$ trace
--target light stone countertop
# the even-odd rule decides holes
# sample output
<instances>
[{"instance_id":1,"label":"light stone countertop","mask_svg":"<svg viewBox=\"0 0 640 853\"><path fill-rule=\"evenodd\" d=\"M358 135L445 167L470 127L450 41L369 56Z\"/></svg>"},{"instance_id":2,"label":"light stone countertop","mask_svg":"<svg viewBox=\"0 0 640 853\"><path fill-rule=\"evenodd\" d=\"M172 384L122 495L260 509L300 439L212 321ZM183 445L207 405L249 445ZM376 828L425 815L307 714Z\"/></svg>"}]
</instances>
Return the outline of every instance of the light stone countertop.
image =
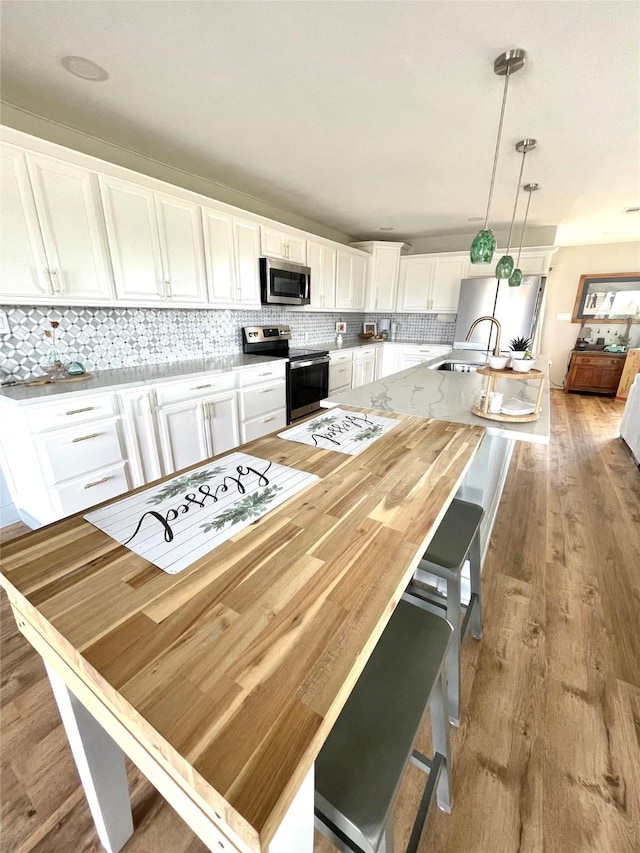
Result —
<instances>
[{"instance_id":1,"label":"light stone countertop","mask_svg":"<svg viewBox=\"0 0 640 853\"><path fill-rule=\"evenodd\" d=\"M308 344L309 349L327 350L331 352L386 344L412 346L434 346L450 348L450 344L439 342L432 342L412 340L397 340L393 341L373 340L365 340L358 338L353 338L346 340L341 344L337 344L335 340L322 343L318 343ZM301 346L307 346L307 343L300 344L291 342L292 346L296 347Z\"/></svg>"},{"instance_id":2,"label":"light stone countertop","mask_svg":"<svg viewBox=\"0 0 640 853\"><path fill-rule=\"evenodd\" d=\"M78 395L170 381L237 370L283 359L260 355L249 355L237 353L221 356L211 356L206 358L167 363L146 365L93 372L91 378L74 382L54 382L47 384L30 386L23 384L3 386L0 392L0 403L6 400L17 405L42 401L68 394Z\"/></svg>"},{"instance_id":3,"label":"light stone countertop","mask_svg":"<svg viewBox=\"0 0 640 853\"><path fill-rule=\"evenodd\" d=\"M537 421L521 423L492 421L472 414L471 408L485 386L487 378L475 372L465 373L434 370L428 367L444 360L472 361L481 359L483 355L467 350L451 350L445 357L441 356L354 389L331 395L322 403L328 408L337 405L350 405L381 411L394 412L458 423L485 426L489 434L548 445L550 433L549 362L543 355L538 358L536 368L544 371L545 377L541 414ZM505 394L505 400L511 397L533 402L538 392L538 380L508 379L498 380L497 390Z\"/></svg>"}]
</instances>

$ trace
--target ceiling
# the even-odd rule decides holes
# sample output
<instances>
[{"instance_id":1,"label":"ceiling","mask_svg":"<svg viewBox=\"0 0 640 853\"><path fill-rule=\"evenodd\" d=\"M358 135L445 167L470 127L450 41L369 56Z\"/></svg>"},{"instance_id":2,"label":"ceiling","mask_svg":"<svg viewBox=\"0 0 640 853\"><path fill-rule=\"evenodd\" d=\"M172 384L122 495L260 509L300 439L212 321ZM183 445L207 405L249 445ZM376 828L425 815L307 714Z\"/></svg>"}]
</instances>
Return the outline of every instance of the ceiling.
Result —
<instances>
[{"instance_id":1,"label":"ceiling","mask_svg":"<svg viewBox=\"0 0 640 853\"><path fill-rule=\"evenodd\" d=\"M630 2L439 0L259 2L93 0L89 2L2 0L1 93L7 103L306 216L361 239L401 239L476 232L484 219L504 81L493 73L493 59L505 50L519 46L529 54L525 67L511 78L490 223L497 230L509 226L521 160L514 143L527 136L538 139L538 148L527 155L523 182L536 181L542 186L531 202L530 226L559 226L556 241L562 245L627 241L640 238L640 214L622 214L623 207L640 205L640 3ZM60 64L66 54L87 57L107 69L108 81L95 84L70 75ZM522 220L525 199L521 194L518 221Z\"/></svg>"}]
</instances>

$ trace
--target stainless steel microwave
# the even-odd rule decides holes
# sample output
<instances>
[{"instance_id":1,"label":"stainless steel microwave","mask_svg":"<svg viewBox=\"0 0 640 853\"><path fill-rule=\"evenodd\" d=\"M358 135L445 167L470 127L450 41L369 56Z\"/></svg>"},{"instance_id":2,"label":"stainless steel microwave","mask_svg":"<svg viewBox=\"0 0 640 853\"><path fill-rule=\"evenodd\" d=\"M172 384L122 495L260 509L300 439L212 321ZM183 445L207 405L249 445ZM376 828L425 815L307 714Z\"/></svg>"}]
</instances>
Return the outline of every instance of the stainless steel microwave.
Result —
<instances>
[{"instance_id":1,"label":"stainless steel microwave","mask_svg":"<svg viewBox=\"0 0 640 853\"><path fill-rule=\"evenodd\" d=\"M305 266L271 258L261 257L260 264L261 299L262 304L305 305L310 303L310 268Z\"/></svg>"}]
</instances>

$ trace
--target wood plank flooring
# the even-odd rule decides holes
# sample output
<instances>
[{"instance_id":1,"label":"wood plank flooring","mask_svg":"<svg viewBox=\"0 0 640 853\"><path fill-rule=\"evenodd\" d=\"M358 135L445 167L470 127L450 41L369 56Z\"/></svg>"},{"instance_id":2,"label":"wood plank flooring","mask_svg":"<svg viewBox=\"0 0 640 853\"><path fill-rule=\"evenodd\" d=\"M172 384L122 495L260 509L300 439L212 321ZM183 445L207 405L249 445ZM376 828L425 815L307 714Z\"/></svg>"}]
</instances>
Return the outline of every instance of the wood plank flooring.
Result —
<instances>
[{"instance_id":1,"label":"wood plank flooring","mask_svg":"<svg viewBox=\"0 0 640 853\"><path fill-rule=\"evenodd\" d=\"M468 637L463 648L463 720L454 737L454 812L448 816L432 807L419 853L625 853L640 850L640 473L616 433L623 405L611 399L552 392L553 439L549 448L521 443L516 446L483 575L485 634L479 643ZM16 630L3 593L0 616L1 724L0 852L5 853L92 853L100 849L40 659ZM206 849L132 765L129 771L136 834L124 849L129 853L199 853ZM424 777L410 766L399 797L395 816L398 853L405 847ZM314 853L330 853L332 845L317 835ZM20 531L20 527L0 531L6 537ZM426 730L420 746L429 749Z\"/></svg>"}]
</instances>

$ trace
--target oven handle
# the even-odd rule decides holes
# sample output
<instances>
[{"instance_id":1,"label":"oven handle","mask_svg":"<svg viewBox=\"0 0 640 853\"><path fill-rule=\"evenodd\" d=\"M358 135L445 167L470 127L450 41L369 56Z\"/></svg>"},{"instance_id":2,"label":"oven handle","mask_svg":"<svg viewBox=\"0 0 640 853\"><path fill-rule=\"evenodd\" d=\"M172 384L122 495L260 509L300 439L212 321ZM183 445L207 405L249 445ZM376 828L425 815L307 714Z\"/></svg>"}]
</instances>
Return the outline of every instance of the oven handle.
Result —
<instances>
[{"instance_id":1,"label":"oven handle","mask_svg":"<svg viewBox=\"0 0 640 853\"><path fill-rule=\"evenodd\" d=\"M317 364L327 363L331 360L329 356L321 357L303 361L299 361L289 362L290 369L292 370L306 367Z\"/></svg>"}]
</instances>

